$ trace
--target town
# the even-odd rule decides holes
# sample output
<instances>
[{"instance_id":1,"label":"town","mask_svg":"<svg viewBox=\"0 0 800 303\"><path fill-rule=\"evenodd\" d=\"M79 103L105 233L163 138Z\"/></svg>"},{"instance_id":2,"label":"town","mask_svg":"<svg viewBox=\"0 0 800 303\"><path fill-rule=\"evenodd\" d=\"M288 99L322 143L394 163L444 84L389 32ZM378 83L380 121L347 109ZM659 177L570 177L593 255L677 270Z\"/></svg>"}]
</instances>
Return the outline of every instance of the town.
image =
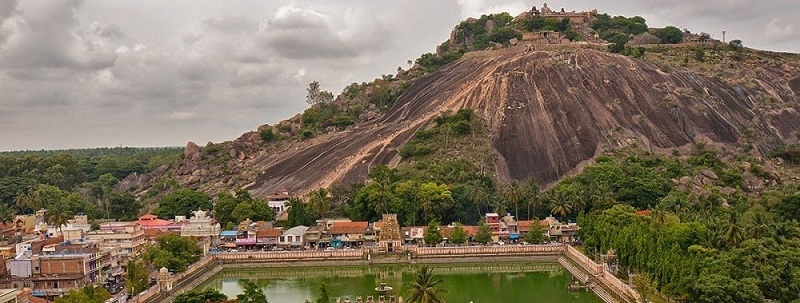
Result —
<instances>
[{"instance_id":1,"label":"town","mask_svg":"<svg viewBox=\"0 0 800 303\"><path fill-rule=\"evenodd\" d=\"M525 242L526 235L532 230L540 234L535 238L544 243L572 243L577 240L578 224L560 222L551 216L541 220L518 221L510 214L486 213L483 222L487 240L479 240L480 226L457 226L452 224L441 226L437 232L440 236L436 243L427 243L428 226L400 226L395 215L387 214L378 222L354 221L344 218L330 218L317 220L314 226L278 227L275 222L244 220L233 230L221 230L220 224L205 210L196 210L191 217L180 216L170 219L163 219L151 214L143 215L135 221L104 222L92 227L86 215L76 215L61 227L46 223L46 210L42 209L31 215L17 215L12 222L3 226L2 235L7 239L17 239L0 247L0 254L4 258L0 288L12 290L8 293L21 293L21 297L36 303L36 299L52 299L89 284L100 284L119 299L125 297L128 290L124 289L128 263L165 235L177 235L194 238L203 248L203 254L234 254L255 251L314 251L359 250L377 253L399 251L405 246L419 246L512 245L539 244ZM288 195L284 194L282 201L264 201L282 216L287 211ZM451 236L457 228L461 228L465 237L462 241L453 241ZM156 283L153 275L150 284Z\"/></svg>"}]
</instances>

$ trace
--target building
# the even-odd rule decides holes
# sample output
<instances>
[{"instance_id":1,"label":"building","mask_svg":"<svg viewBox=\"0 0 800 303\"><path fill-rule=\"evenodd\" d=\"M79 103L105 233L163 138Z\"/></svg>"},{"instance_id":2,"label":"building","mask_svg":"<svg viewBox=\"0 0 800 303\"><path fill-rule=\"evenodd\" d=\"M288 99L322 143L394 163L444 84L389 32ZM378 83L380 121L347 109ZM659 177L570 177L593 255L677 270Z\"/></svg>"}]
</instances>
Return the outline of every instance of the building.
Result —
<instances>
[{"instance_id":1,"label":"building","mask_svg":"<svg viewBox=\"0 0 800 303\"><path fill-rule=\"evenodd\" d=\"M559 11L555 11L548 7L547 3L544 3L541 9L537 9L535 5L530 11L521 14L514 18L515 21L537 17L557 19L569 19L571 24L579 26L582 25L589 25L597 15L597 10L585 11L578 12L574 11L567 12L563 7Z\"/></svg>"},{"instance_id":2,"label":"building","mask_svg":"<svg viewBox=\"0 0 800 303\"><path fill-rule=\"evenodd\" d=\"M184 224L181 228L181 235L186 236L202 238L215 238L219 236L221 228L220 224L207 215L207 212L202 210L192 211L193 215L189 220L187 224Z\"/></svg>"},{"instance_id":3,"label":"building","mask_svg":"<svg viewBox=\"0 0 800 303\"><path fill-rule=\"evenodd\" d=\"M20 293L19 290L15 289L0 289L0 303L17 303L17 297Z\"/></svg>"},{"instance_id":4,"label":"building","mask_svg":"<svg viewBox=\"0 0 800 303\"><path fill-rule=\"evenodd\" d=\"M229 230L227 231L221 231L220 234L220 242L219 247L229 249L236 248L236 240L238 235L238 231L236 230Z\"/></svg>"},{"instance_id":5,"label":"building","mask_svg":"<svg viewBox=\"0 0 800 303\"><path fill-rule=\"evenodd\" d=\"M106 231L102 230L86 232L86 237L93 241L97 241L100 247L107 248L116 251L119 260L122 264L126 264L129 259L135 257L144 249L145 239L144 231L138 223L128 223L123 230L114 230Z\"/></svg>"},{"instance_id":6,"label":"building","mask_svg":"<svg viewBox=\"0 0 800 303\"><path fill-rule=\"evenodd\" d=\"M62 244L44 248L42 253L31 257L32 268L33 296L51 298L64 294L71 289L81 287L88 284L101 281L115 272L119 272L113 250L99 248L96 242L87 240L76 242L66 242Z\"/></svg>"},{"instance_id":7,"label":"building","mask_svg":"<svg viewBox=\"0 0 800 303\"><path fill-rule=\"evenodd\" d=\"M327 231L324 225L318 224L308 228L305 233L305 237L306 243L309 248L323 248L328 246L330 242L330 238L327 234Z\"/></svg>"},{"instance_id":8,"label":"building","mask_svg":"<svg viewBox=\"0 0 800 303\"><path fill-rule=\"evenodd\" d=\"M178 223L171 221L158 218L156 215L147 214L138 218L137 222L143 230L152 229L157 229L175 231L180 232L182 225Z\"/></svg>"},{"instance_id":9,"label":"building","mask_svg":"<svg viewBox=\"0 0 800 303\"><path fill-rule=\"evenodd\" d=\"M577 239L577 233L580 228L577 223L569 222L565 224L560 222L552 216L549 216L542 221L546 222L548 227L547 230L549 236L552 241L556 241L562 243L574 243Z\"/></svg>"},{"instance_id":10,"label":"building","mask_svg":"<svg viewBox=\"0 0 800 303\"><path fill-rule=\"evenodd\" d=\"M305 246L305 233L310 228L302 225L293 227L285 231L281 234L278 242L281 247L288 248L300 248Z\"/></svg>"},{"instance_id":11,"label":"building","mask_svg":"<svg viewBox=\"0 0 800 303\"><path fill-rule=\"evenodd\" d=\"M396 214L384 214L380 222L376 222L375 227L378 240L378 247L379 251L390 252L400 248L403 242L403 238L401 234L401 228Z\"/></svg>"},{"instance_id":12,"label":"building","mask_svg":"<svg viewBox=\"0 0 800 303\"><path fill-rule=\"evenodd\" d=\"M277 192L266 197L267 203L270 208L274 211L276 215L280 215L287 211L290 197L291 198L287 189L282 189Z\"/></svg>"},{"instance_id":13,"label":"building","mask_svg":"<svg viewBox=\"0 0 800 303\"><path fill-rule=\"evenodd\" d=\"M402 227L401 230L402 235L404 244L423 244L424 235L426 227L415 226L413 227Z\"/></svg>"},{"instance_id":14,"label":"building","mask_svg":"<svg viewBox=\"0 0 800 303\"><path fill-rule=\"evenodd\" d=\"M256 240L255 244L261 247L276 247L279 243L279 239L283 232L281 229L273 228L267 228L263 229L260 229L255 232Z\"/></svg>"},{"instance_id":15,"label":"building","mask_svg":"<svg viewBox=\"0 0 800 303\"><path fill-rule=\"evenodd\" d=\"M330 245L337 248L346 247L354 247L363 245L365 240L365 233L369 225L369 222L363 221L351 222L337 221L333 222L332 226L328 232L330 235Z\"/></svg>"}]
</instances>

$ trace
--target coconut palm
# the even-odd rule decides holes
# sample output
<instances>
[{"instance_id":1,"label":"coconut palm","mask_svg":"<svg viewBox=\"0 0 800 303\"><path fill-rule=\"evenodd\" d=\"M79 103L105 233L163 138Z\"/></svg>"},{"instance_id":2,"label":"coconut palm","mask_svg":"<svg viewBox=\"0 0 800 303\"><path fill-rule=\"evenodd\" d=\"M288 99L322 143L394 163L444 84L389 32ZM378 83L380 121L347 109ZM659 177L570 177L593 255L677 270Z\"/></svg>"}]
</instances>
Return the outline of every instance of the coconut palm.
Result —
<instances>
[{"instance_id":1,"label":"coconut palm","mask_svg":"<svg viewBox=\"0 0 800 303\"><path fill-rule=\"evenodd\" d=\"M536 211L541 205L540 187L536 179L531 178L526 182L525 187L525 196L526 204L528 208L528 221L533 217L533 215Z\"/></svg>"},{"instance_id":2,"label":"coconut palm","mask_svg":"<svg viewBox=\"0 0 800 303\"><path fill-rule=\"evenodd\" d=\"M0 204L0 223L4 224L9 223L13 221L16 214L16 210L12 207L7 204Z\"/></svg>"},{"instance_id":3,"label":"coconut palm","mask_svg":"<svg viewBox=\"0 0 800 303\"><path fill-rule=\"evenodd\" d=\"M47 211L46 214L46 218L48 223L56 227L60 235L62 226L68 223L68 220L72 218L72 213L68 210L60 203L53 203Z\"/></svg>"},{"instance_id":4,"label":"coconut palm","mask_svg":"<svg viewBox=\"0 0 800 303\"><path fill-rule=\"evenodd\" d=\"M424 266L416 273L414 281L410 283L410 288L408 291L409 295L407 303L445 303L446 301L442 295L446 290L436 286L443 282L443 280L434 278L431 268Z\"/></svg>"},{"instance_id":5,"label":"coconut palm","mask_svg":"<svg viewBox=\"0 0 800 303\"><path fill-rule=\"evenodd\" d=\"M570 201L564 193L559 192L555 192L550 194L550 209L552 214L558 215L562 218L565 217L572 212L573 206L572 202Z\"/></svg>"},{"instance_id":6,"label":"coconut palm","mask_svg":"<svg viewBox=\"0 0 800 303\"><path fill-rule=\"evenodd\" d=\"M740 221L738 213L732 212L727 220L726 220L724 228L726 240L733 246L737 246L746 239L746 229Z\"/></svg>"},{"instance_id":7,"label":"coconut palm","mask_svg":"<svg viewBox=\"0 0 800 303\"><path fill-rule=\"evenodd\" d=\"M330 210L331 206L331 199L327 190L322 188L309 192L309 200L314 210L320 217L324 219L326 213Z\"/></svg>"},{"instance_id":8,"label":"coconut palm","mask_svg":"<svg viewBox=\"0 0 800 303\"><path fill-rule=\"evenodd\" d=\"M519 219L518 207L520 202L524 199L525 195L525 190L523 186L516 180L512 180L511 182L504 184L501 190L501 196L508 202L515 206L515 218Z\"/></svg>"},{"instance_id":9,"label":"coconut palm","mask_svg":"<svg viewBox=\"0 0 800 303\"><path fill-rule=\"evenodd\" d=\"M469 196L471 201L475 204L478 211L478 217L482 217L481 210L481 205L489 205L490 201L489 194L486 188L481 184L477 182L472 182L470 185Z\"/></svg>"}]
</instances>

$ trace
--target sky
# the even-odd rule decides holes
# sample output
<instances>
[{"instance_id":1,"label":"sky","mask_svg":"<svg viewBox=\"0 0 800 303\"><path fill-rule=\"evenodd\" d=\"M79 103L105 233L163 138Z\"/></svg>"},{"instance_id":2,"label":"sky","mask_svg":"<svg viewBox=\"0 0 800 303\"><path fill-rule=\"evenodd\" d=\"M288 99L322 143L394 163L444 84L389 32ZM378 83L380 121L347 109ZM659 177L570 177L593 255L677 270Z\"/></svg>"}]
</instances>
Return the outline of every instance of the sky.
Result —
<instances>
[{"instance_id":1,"label":"sky","mask_svg":"<svg viewBox=\"0 0 800 303\"><path fill-rule=\"evenodd\" d=\"M348 83L368 81L407 66L407 61L427 52L433 52L460 20L505 10L515 15L543 2L516 0L286 1L225 0L91 0L0 0L0 151L127 146L184 146L189 140L198 143L230 141L262 124L273 124L305 110L305 89L310 81L318 80L324 89L338 94ZM549 2L550 8L572 10L597 9L612 15L643 16L651 27L671 25L697 32L706 32L719 39L725 29L728 40L741 39L747 47L778 51L800 52L800 6L796 0L745 1L741 0L563 0Z\"/></svg>"}]
</instances>

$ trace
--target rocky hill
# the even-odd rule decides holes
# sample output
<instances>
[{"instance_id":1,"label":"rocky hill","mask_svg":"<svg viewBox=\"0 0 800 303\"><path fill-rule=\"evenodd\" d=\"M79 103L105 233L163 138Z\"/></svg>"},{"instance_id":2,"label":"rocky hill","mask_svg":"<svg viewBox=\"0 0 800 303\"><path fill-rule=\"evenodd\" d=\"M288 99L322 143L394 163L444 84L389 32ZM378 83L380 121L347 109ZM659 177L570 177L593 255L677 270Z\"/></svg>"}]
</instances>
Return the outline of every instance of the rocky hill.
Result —
<instances>
[{"instance_id":1,"label":"rocky hill","mask_svg":"<svg viewBox=\"0 0 800 303\"><path fill-rule=\"evenodd\" d=\"M415 81L382 117L305 140L290 140L266 145L255 130L233 141L199 147L190 141L180 162L145 176L132 175L121 185L122 189L143 189L171 182L209 192L226 191L243 187L262 197L283 188L302 193L338 182L364 182L370 167L379 164L395 166L404 160L397 151L441 113L470 107L482 118L488 130L494 175L501 180L534 178L543 184L551 183L568 174L575 172L603 151L629 146L638 146L657 153L685 152L697 142L762 155L781 144L797 141L800 134L800 61L794 56L747 51L744 58L734 62L725 51L708 53L718 61L694 62L683 58L680 47L651 50L647 57L638 59L581 46L561 46L535 51L521 47L469 53L463 58Z\"/></svg>"}]
</instances>

